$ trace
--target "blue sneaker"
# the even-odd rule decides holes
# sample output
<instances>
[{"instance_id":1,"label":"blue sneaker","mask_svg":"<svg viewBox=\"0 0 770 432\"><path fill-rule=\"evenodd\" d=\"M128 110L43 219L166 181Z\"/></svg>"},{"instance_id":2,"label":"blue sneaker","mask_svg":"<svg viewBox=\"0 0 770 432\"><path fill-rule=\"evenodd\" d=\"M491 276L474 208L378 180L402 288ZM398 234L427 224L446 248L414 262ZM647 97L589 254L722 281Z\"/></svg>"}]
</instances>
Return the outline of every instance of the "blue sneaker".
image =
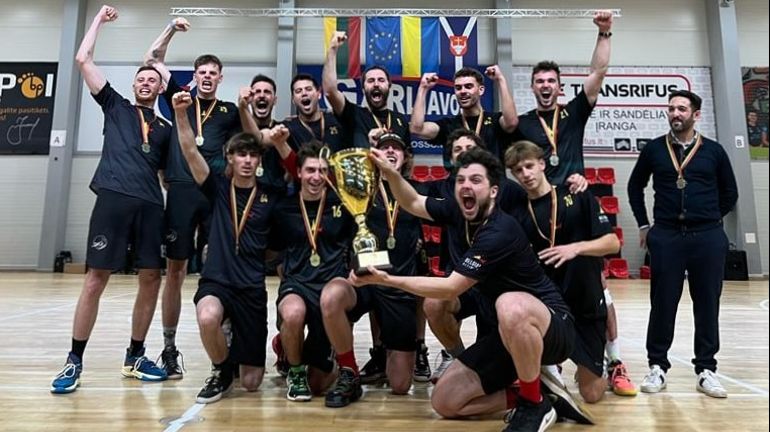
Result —
<instances>
[{"instance_id":1,"label":"blue sneaker","mask_svg":"<svg viewBox=\"0 0 770 432\"><path fill-rule=\"evenodd\" d=\"M164 369L157 366L156 363L149 359L144 354L144 347L137 356L129 356L129 350L127 349L125 360L121 372L124 377L132 377L144 381L162 381L166 380L168 376Z\"/></svg>"},{"instance_id":2,"label":"blue sneaker","mask_svg":"<svg viewBox=\"0 0 770 432\"><path fill-rule=\"evenodd\" d=\"M74 354L70 353L68 356L66 364L62 370L54 379L51 385L50 392L56 394L65 394L74 392L80 384L80 380L79 380L82 370L82 362Z\"/></svg>"}]
</instances>

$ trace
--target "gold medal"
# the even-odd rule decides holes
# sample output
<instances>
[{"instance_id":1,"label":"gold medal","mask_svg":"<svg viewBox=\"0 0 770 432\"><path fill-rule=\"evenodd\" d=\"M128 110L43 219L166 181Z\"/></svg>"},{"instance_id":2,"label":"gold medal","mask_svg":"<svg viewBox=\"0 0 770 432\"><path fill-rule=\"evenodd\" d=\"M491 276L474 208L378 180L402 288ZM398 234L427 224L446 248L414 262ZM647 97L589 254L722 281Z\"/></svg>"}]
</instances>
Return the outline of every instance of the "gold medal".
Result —
<instances>
[{"instance_id":1,"label":"gold medal","mask_svg":"<svg viewBox=\"0 0 770 432\"><path fill-rule=\"evenodd\" d=\"M204 142L204 137L202 136L196 136L195 139L196 145L199 147L203 146Z\"/></svg>"},{"instance_id":2,"label":"gold medal","mask_svg":"<svg viewBox=\"0 0 770 432\"><path fill-rule=\"evenodd\" d=\"M387 240L386 244L388 249L392 250L394 249L396 245L396 241L395 237L391 235L391 236L388 237Z\"/></svg>"},{"instance_id":3,"label":"gold medal","mask_svg":"<svg viewBox=\"0 0 770 432\"><path fill-rule=\"evenodd\" d=\"M145 153L150 153L151 148L149 144L147 143L143 143L141 146L142 151Z\"/></svg>"},{"instance_id":4,"label":"gold medal","mask_svg":"<svg viewBox=\"0 0 770 432\"><path fill-rule=\"evenodd\" d=\"M673 146L678 144L671 143L672 134L666 134L666 143L672 163L677 175L676 185L677 189L682 190L687 186L687 181L683 178L684 170L702 145L702 140L701 135L696 132L696 136L694 138L695 143L692 146L692 148L681 163L677 159Z\"/></svg>"},{"instance_id":5,"label":"gold medal","mask_svg":"<svg viewBox=\"0 0 770 432\"><path fill-rule=\"evenodd\" d=\"M310 246L311 252L309 260L311 266L318 267L321 263L321 259L317 251L317 237L321 227L321 222L324 210L326 197L326 189L323 189L317 211L315 221L311 223L303 200L301 194L298 194L301 213L304 225Z\"/></svg>"},{"instance_id":6,"label":"gold medal","mask_svg":"<svg viewBox=\"0 0 770 432\"><path fill-rule=\"evenodd\" d=\"M558 155L554 154L552 154L549 159L550 164L555 167L559 165L559 159Z\"/></svg>"},{"instance_id":7,"label":"gold medal","mask_svg":"<svg viewBox=\"0 0 770 432\"><path fill-rule=\"evenodd\" d=\"M198 147L202 147L204 143L203 130L203 124L208 120L217 104L217 100L213 100L210 106L205 112L201 112L200 100L196 94L195 100L196 116L197 137L196 135L195 140Z\"/></svg>"},{"instance_id":8,"label":"gold medal","mask_svg":"<svg viewBox=\"0 0 770 432\"><path fill-rule=\"evenodd\" d=\"M687 182L682 176L678 177L676 181L676 185L678 189L682 190L687 186Z\"/></svg>"},{"instance_id":9,"label":"gold medal","mask_svg":"<svg viewBox=\"0 0 770 432\"><path fill-rule=\"evenodd\" d=\"M263 169L262 165L260 165L256 168L255 173L256 177L262 177L264 173L264 169Z\"/></svg>"},{"instance_id":10,"label":"gold medal","mask_svg":"<svg viewBox=\"0 0 770 432\"><path fill-rule=\"evenodd\" d=\"M320 266L321 261L320 256L314 251L313 251L309 259L311 266L316 267Z\"/></svg>"}]
</instances>

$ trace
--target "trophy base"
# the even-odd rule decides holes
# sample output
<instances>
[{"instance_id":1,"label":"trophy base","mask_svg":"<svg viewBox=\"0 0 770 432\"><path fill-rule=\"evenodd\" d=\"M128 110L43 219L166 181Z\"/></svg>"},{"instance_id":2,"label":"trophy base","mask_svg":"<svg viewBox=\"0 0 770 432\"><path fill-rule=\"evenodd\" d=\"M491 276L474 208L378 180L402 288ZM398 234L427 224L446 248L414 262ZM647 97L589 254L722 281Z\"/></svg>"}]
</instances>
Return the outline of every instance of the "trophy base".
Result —
<instances>
[{"instance_id":1,"label":"trophy base","mask_svg":"<svg viewBox=\"0 0 770 432\"><path fill-rule=\"evenodd\" d=\"M356 275L360 276L370 274L367 267L372 266L379 270L387 271L393 268L392 264L389 261L389 256L387 251L377 251L375 252L371 252L359 253L353 257L353 268Z\"/></svg>"}]
</instances>

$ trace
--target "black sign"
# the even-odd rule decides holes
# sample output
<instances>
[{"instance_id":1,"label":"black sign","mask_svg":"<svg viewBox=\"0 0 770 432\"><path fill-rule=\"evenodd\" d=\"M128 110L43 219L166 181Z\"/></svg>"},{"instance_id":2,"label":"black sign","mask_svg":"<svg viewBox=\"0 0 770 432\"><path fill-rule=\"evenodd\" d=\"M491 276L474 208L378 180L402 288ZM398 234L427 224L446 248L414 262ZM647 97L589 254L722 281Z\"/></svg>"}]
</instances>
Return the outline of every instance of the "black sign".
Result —
<instances>
[{"instance_id":1,"label":"black sign","mask_svg":"<svg viewBox=\"0 0 770 432\"><path fill-rule=\"evenodd\" d=\"M0 63L0 154L48 154L54 106L55 80L57 69L57 63Z\"/></svg>"}]
</instances>

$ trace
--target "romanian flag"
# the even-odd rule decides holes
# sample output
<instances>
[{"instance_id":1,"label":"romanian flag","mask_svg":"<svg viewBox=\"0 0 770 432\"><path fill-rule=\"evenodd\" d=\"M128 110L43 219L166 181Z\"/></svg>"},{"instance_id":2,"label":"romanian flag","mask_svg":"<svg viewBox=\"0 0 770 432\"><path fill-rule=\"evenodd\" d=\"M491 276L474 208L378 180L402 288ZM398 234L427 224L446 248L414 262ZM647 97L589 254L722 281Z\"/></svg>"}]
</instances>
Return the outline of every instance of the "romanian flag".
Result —
<instances>
[{"instance_id":1,"label":"romanian flag","mask_svg":"<svg viewBox=\"0 0 770 432\"><path fill-rule=\"evenodd\" d=\"M324 46L324 55L328 50L330 41L335 31L341 31L346 32L348 39L339 49L337 55L337 74L339 78L359 78L361 75L361 61L360 54L361 32L361 17L324 17L324 31L325 35Z\"/></svg>"},{"instance_id":2,"label":"romanian flag","mask_svg":"<svg viewBox=\"0 0 770 432\"><path fill-rule=\"evenodd\" d=\"M382 66L392 75L410 78L419 78L424 72L437 72L439 67L440 25L438 18L410 17L377 17L367 18L366 27L367 38L366 42L367 66L377 65Z\"/></svg>"}]
</instances>

